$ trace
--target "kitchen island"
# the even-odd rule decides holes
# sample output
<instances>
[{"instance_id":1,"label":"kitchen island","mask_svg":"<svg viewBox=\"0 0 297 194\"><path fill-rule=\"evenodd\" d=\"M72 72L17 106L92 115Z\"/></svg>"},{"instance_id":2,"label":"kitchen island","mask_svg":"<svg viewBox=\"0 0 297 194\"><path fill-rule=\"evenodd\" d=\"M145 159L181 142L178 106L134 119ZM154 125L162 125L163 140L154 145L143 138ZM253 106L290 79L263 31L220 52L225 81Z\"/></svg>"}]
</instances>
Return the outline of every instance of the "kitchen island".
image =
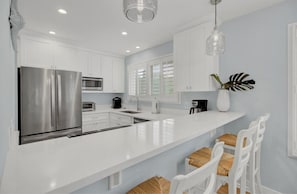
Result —
<instances>
[{"instance_id":1,"label":"kitchen island","mask_svg":"<svg viewBox=\"0 0 297 194\"><path fill-rule=\"evenodd\" d=\"M23 145L9 151L7 157L1 187L1 193L31 193L69 193L79 189L120 171L167 151L175 147L212 131L244 116L244 113L209 111L197 114L182 116L161 120L142 123L128 127L110 131L72 138L65 137L46 141Z\"/></svg>"}]
</instances>

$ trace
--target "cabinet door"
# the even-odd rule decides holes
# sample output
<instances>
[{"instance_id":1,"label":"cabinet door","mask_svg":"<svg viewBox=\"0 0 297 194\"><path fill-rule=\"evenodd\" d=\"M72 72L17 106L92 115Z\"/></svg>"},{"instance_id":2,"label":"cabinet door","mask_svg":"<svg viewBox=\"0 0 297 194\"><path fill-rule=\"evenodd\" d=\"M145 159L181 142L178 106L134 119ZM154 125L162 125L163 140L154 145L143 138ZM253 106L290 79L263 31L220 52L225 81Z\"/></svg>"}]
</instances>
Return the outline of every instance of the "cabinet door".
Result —
<instances>
[{"instance_id":1,"label":"cabinet door","mask_svg":"<svg viewBox=\"0 0 297 194\"><path fill-rule=\"evenodd\" d=\"M49 69L53 67L54 60L53 57L53 50L52 45L49 41L38 39L33 39L25 37L21 37L20 46L20 61L19 66L27 66L32 67L45 68Z\"/></svg>"},{"instance_id":2,"label":"cabinet door","mask_svg":"<svg viewBox=\"0 0 297 194\"><path fill-rule=\"evenodd\" d=\"M79 67L83 77L87 77L89 76L88 74L89 58L89 53L85 51L81 50L79 50L78 53L78 63L79 63L78 65Z\"/></svg>"},{"instance_id":3,"label":"cabinet door","mask_svg":"<svg viewBox=\"0 0 297 194\"><path fill-rule=\"evenodd\" d=\"M89 58L88 69L88 73L89 77L97 77L97 78L102 76L101 73L101 56L95 53L89 53Z\"/></svg>"},{"instance_id":4,"label":"cabinet door","mask_svg":"<svg viewBox=\"0 0 297 194\"><path fill-rule=\"evenodd\" d=\"M78 52L77 49L74 48L69 46L56 44L55 47L54 57L55 59L54 64L56 69L72 71L81 71L79 64Z\"/></svg>"},{"instance_id":5,"label":"cabinet door","mask_svg":"<svg viewBox=\"0 0 297 194\"><path fill-rule=\"evenodd\" d=\"M112 93L113 91L113 69L112 67L113 63L113 59L110 57L106 56L102 56L101 59L102 74L103 80L103 92Z\"/></svg>"},{"instance_id":6,"label":"cabinet door","mask_svg":"<svg viewBox=\"0 0 297 194\"><path fill-rule=\"evenodd\" d=\"M205 48L206 41L205 38L204 28L202 27L197 27L199 28L195 28L189 32L189 37L191 41L189 42L190 72L190 80L191 90L196 91L208 91L209 87L208 82L209 84L209 68L208 66L210 65L206 59Z\"/></svg>"},{"instance_id":7,"label":"cabinet door","mask_svg":"<svg viewBox=\"0 0 297 194\"><path fill-rule=\"evenodd\" d=\"M112 76L113 80L113 92L120 93L124 93L124 89L125 85L124 86L125 81L125 77L124 76L125 72L124 61L120 59L113 59L113 67L112 65L113 71L112 70L113 74Z\"/></svg>"},{"instance_id":8,"label":"cabinet door","mask_svg":"<svg viewBox=\"0 0 297 194\"><path fill-rule=\"evenodd\" d=\"M205 50L205 46L207 38L211 33L212 29L212 26L208 24L203 24L191 30L189 36L191 41L190 42L189 52L190 54L190 77L191 89L194 91L214 91L215 89L212 78L211 78L210 74L214 73L218 73L218 65L217 61L218 57L208 56Z\"/></svg>"},{"instance_id":9,"label":"cabinet door","mask_svg":"<svg viewBox=\"0 0 297 194\"><path fill-rule=\"evenodd\" d=\"M174 40L174 54L175 74L175 87L176 91L188 91L189 89L190 82L189 73L190 72L189 65L189 41L188 32L186 31L187 32L182 32L175 35Z\"/></svg>"}]
</instances>

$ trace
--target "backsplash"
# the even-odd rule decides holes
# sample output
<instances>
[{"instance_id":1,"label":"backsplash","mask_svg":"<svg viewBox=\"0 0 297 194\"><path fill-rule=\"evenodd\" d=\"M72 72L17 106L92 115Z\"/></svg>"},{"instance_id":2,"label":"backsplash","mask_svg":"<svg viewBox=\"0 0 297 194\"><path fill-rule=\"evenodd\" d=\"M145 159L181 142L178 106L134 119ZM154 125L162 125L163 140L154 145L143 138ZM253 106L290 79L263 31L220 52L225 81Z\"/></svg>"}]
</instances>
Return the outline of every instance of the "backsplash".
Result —
<instances>
[{"instance_id":1,"label":"backsplash","mask_svg":"<svg viewBox=\"0 0 297 194\"><path fill-rule=\"evenodd\" d=\"M115 97L119 97L123 98L123 94L118 94L102 93L83 93L82 96L82 101L89 101L94 102L98 105L111 105L112 103L112 99Z\"/></svg>"}]
</instances>

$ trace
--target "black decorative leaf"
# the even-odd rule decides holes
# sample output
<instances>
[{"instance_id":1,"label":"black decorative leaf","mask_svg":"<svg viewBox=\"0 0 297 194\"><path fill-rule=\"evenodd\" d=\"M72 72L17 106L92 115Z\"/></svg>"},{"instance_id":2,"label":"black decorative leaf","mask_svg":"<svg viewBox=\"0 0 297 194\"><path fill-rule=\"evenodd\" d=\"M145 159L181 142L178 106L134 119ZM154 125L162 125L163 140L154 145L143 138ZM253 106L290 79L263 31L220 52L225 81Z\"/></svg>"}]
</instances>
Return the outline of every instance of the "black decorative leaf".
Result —
<instances>
[{"instance_id":1,"label":"black decorative leaf","mask_svg":"<svg viewBox=\"0 0 297 194\"><path fill-rule=\"evenodd\" d=\"M252 79L248 80L245 79L250 76L248 75L250 74L246 74L243 72L239 73L237 73L229 76L229 81L225 83L222 83L218 74L211 74L211 75L221 86L221 88L231 90L235 92L236 91L244 91L254 89L254 85L257 83Z\"/></svg>"}]
</instances>

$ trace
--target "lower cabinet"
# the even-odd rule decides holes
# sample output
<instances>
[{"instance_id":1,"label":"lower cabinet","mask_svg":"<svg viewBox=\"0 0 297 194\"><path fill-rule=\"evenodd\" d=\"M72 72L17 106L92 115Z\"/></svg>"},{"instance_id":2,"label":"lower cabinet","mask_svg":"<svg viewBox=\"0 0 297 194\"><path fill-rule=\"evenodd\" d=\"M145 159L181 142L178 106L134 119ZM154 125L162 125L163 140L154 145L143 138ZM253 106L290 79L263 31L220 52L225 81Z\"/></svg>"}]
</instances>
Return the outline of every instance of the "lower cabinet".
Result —
<instances>
[{"instance_id":1,"label":"lower cabinet","mask_svg":"<svg viewBox=\"0 0 297 194\"><path fill-rule=\"evenodd\" d=\"M82 130L83 132L87 132L96 130L100 130L112 127L122 126L129 125L133 124L133 117L119 114L115 113L111 113L105 112L107 113L83 113L83 125Z\"/></svg>"},{"instance_id":2,"label":"lower cabinet","mask_svg":"<svg viewBox=\"0 0 297 194\"><path fill-rule=\"evenodd\" d=\"M87 132L97 130L101 130L109 127L109 113L93 113L95 114L89 113L91 114L83 114L83 125L82 130L83 132Z\"/></svg>"},{"instance_id":3,"label":"lower cabinet","mask_svg":"<svg viewBox=\"0 0 297 194\"><path fill-rule=\"evenodd\" d=\"M128 116L115 113L110 113L110 126L113 127L120 126L129 125L133 124L133 117Z\"/></svg>"}]
</instances>

